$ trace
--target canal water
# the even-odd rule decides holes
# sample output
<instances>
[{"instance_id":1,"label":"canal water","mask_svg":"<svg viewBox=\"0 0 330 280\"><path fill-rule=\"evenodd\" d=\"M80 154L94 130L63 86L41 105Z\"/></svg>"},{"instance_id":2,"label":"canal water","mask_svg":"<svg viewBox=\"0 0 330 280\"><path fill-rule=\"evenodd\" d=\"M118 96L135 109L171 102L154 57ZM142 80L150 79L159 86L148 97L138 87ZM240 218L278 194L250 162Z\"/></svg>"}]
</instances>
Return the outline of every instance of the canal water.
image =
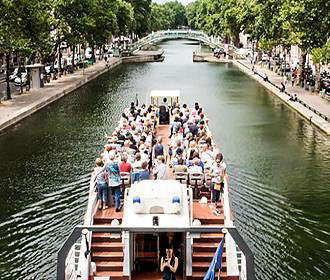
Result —
<instances>
[{"instance_id":1,"label":"canal water","mask_svg":"<svg viewBox=\"0 0 330 280\"><path fill-rule=\"evenodd\" d=\"M187 41L169 41L162 44L166 52L166 60L161 63L123 65L107 73L63 99L37 113L16 127L0 137L0 278L4 280L15 279L56 279L56 253L74 226L80 223L86 207L90 174L96 157L102 148L105 134L115 127L121 112L138 93L140 104L152 89L180 89L183 101L191 105L197 100L206 111L212 131L228 165L233 210L237 227L255 254L257 279L315 279L330 279L330 143L329 139L250 78L231 65L192 63L192 52L198 47Z\"/></svg>"}]
</instances>

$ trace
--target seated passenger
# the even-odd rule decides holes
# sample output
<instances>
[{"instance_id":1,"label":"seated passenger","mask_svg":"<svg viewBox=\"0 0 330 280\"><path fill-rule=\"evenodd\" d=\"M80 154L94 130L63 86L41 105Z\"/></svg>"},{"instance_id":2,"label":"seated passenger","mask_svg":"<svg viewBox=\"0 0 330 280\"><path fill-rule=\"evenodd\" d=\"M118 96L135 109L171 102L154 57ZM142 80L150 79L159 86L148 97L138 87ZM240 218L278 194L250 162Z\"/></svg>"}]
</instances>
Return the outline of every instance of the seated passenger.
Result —
<instances>
[{"instance_id":1,"label":"seated passenger","mask_svg":"<svg viewBox=\"0 0 330 280\"><path fill-rule=\"evenodd\" d=\"M199 160L198 158L194 158L193 163L193 165L189 167L189 173L203 173L203 170L201 166L199 166Z\"/></svg>"},{"instance_id":2,"label":"seated passenger","mask_svg":"<svg viewBox=\"0 0 330 280\"><path fill-rule=\"evenodd\" d=\"M183 158L178 158L177 160L177 164L173 166L175 167L173 169L174 173L183 172L188 172L188 168L184 165L184 161Z\"/></svg>"},{"instance_id":3,"label":"seated passenger","mask_svg":"<svg viewBox=\"0 0 330 280\"><path fill-rule=\"evenodd\" d=\"M127 162L128 157L127 156L125 153L123 156L122 154L121 161L121 162L119 166L120 170L120 172L126 172L130 173L132 169L131 164Z\"/></svg>"}]
</instances>

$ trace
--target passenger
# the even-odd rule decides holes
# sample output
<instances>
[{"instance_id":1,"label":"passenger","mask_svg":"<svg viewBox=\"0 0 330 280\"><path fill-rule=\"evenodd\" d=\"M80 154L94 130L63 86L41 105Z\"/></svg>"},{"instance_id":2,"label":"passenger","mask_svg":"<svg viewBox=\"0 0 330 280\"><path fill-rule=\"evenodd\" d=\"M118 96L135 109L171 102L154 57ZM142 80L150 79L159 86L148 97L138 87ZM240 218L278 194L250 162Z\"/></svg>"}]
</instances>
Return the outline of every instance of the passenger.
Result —
<instances>
[{"instance_id":1,"label":"passenger","mask_svg":"<svg viewBox=\"0 0 330 280\"><path fill-rule=\"evenodd\" d=\"M175 275L178 265L178 258L174 256L172 247L168 245L167 247L166 245L166 256L161 257L160 270L162 273L162 279L165 280L176 280L176 273Z\"/></svg>"},{"instance_id":2,"label":"passenger","mask_svg":"<svg viewBox=\"0 0 330 280\"><path fill-rule=\"evenodd\" d=\"M153 157L152 155L153 159L159 158L157 157L161 156L164 156L164 147L162 143L162 137L158 137L157 142L157 143L158 144L154 145L153 150Z\"/></svg>"},{"instance_id":3,"label":"passenger","mask_svg":"<svg viewBox=\"0 0 330 280\"><path fill-rule=\"evenodd\" d=\"M212 151L208 149L208 145L207 144L203 144L202 147L201 159L204 164L204 166L211 166L214 160L214 156L213 151Z\"/></svg>"},{"instance_id":4,"label":"passenger","mask_svg":"<svg viewBox=\"0 0 330 280\"><path fill-rule=\"evenodd\" d=\"M153 172L157 180L166 180L167 178L167 169L165 164L165 160L164 156L158 156L157 159L157 163L154 169L154 172Z\"/></svg>"},{"instance_id":5,"label":"passenger","mask_svg":"<svg viewBox=\"0 0 330 280\"><path fill-rule=\"evenodd\" d=\"M189 173L203 173L203 170L201 166L199 166L199 162L200 162L198 158L194 158L193 161L193 165L189 167Z\"/></svg>"},{"instance_id":6,"label":"passenger","mask_svg":"<svg viewBox=\"0 0 330 280\"><path fill-rule=\"evenodd\" d=\"M198 131L198 120L194 120L194 121L192 124L191 123L189 127L189 131L195 139L196 135L197 137Z\"/></svg>"},{"instance_id":7,"label":"passenger","mask_svg":"<svg viewBox=\"0 0 330 280\"><path fill-rule=\"evenodd\" d=\"M118 164L115 160L114 156L110 154L109 159L111 160L107 163L105 167L107 171L108 175L108 184L110 188L111 193L114 199L115 203L116 212L118 212L121 210L120 193L120 187L121 183L120 174L120 170Z\"/></svg>"},{"instance_id":8,"label":"passenger","mask_svg":"<svg viewBox=\"0 0 330 280\"><path fill-rule=\"evenodd\" d=\"M99 204L98 208L99 210L106 209L109 207L107 206L108 200L108 190L107 175L106 171L103 167L103 161L101 158L97 158L95 164L96 162L96 167L94 168L94 172L97 185Z\"/></svg>"},{"instance_id":9,"label":"passenger","mask_svg":"<svg viewBox=\"0 0 330 280\"><path fill-rule=\"evenodd\" d=\"M212 178L211 182L212 182L211 186L212 202L213 204L214 202L217 207L217 203L221 198L220 196L223 191L224 187L224 178L226 171L226 165L223 161L223 156L220 152L216 157L215 162L212 166L210 170L210 175Z\"/></svg>"},{"instance_id":10,"label":"passenger","mask_svg":"<svg viewBox=\"0 0 330 280\"><path fill-rule=\"evenodd\" d=\"M141 154L139 153L137 153L135 157L135 160L133 164L133 170L134 172L138 172L142 169L142 165Z\"/></svg>"},{"instance_id":11,"label":"passenger","mask_svg":"<svg viewBox=\"0 0 330 280\"><path fill-rule=\"evenodd\" d=\"M126 154L123 154L121 157L121 162L119 166L120 170L120 172L126 172L130 173L132 170L131 164L127 162L127 160L128 158Z\"/></svg>"},{"instance_id":12,"label":"passenger","mask_svg":"<svg viewBox=\"0 0 330 280\"><path fill-rule=\"evenodd\" d=\"M184 165L184 159L181 157L177 159L177 163L178 164L174 165L174 170L173 168L174 173L183 172L188 172L188 170L187 166Z\"/></svg>"},{"instance_id":13,"label":"passenger","mask_svg":"<svg viewBox=\"0 0 330 280\"><path fill-rule=\"evenodd\" d=\"M150 174L148 169L148 165L147 161L144 161L142 164L142 171L140 171L139 175L139 179L140 181L144 180L148 180L150 176L149 176Z\"/></svg>"}]
</instances>

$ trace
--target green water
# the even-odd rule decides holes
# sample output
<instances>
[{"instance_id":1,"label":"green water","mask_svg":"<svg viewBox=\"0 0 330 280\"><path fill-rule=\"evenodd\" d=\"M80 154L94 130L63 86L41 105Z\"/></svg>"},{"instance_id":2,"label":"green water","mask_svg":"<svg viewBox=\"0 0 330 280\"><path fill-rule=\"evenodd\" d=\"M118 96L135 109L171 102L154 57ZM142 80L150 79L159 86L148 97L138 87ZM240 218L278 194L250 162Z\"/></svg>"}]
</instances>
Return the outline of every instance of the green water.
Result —
<instances>
[{"instance_id":1,"label":"green water","mask_svg":"<svg viewBox=\"0 0 330 280\"><path fill-rule=\"evenodd\" d=\"M197 101L204 107L217 143L224 155L229 169L232 206L237 227L255 254L257 279L325 279L330 279L330 140L271 94L267 93L261 86L233 66L216 64L192 64L192 52L198 47L183 41L168 41L162 45L166 52L166 60L161 63L123 65L107 73L70 95L37 113L17 127L0 137L0 279L56 279L56 252L75 225L81 222L87 201L89 178L95 158L99 153L104 142L104 135L116 126L120 113L134 98L137 92L141 104L152 89L180 89L183 101L191 105Z\"/></svg>"}]
</instances>

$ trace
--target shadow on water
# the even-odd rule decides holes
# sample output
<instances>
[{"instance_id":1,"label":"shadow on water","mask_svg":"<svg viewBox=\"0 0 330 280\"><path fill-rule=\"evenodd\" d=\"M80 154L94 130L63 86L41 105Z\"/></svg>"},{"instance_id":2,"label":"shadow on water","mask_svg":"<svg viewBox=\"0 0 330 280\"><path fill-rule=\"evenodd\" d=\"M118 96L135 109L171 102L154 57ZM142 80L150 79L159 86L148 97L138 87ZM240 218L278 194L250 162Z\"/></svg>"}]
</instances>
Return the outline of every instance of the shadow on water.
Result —
<instances>
[{"instance_id":1,"label":"shadow on water","mask_svg":"<svg viewBox=\"0 0 330 280\"><path fill-rule=\"evenodd\" d=\"M37 113L17 127L0 137L0 248L0 267L1 279L28 279L34 276L38 279L55 279L56 253L66 237L75 225L81 222L86 207L90 172L95 158L101 150L105 134L115 127L121 112L138 93L140 104L146 100L146 95L153 89L180 89L183 101L191 105L197 100L206 111L218 145L225 156L230 176L231 196L236 225L255 253L257 278L261 280L268 279L329 279L330 273L330 206L329 202L330 192L330 140L251 79L233 66L227 65L192 63L192 52L198 48L187 41L166 41L161 46L167 51L164 63L123 65L107 73L70 95Z\"/></svg>"}]
</instances>

